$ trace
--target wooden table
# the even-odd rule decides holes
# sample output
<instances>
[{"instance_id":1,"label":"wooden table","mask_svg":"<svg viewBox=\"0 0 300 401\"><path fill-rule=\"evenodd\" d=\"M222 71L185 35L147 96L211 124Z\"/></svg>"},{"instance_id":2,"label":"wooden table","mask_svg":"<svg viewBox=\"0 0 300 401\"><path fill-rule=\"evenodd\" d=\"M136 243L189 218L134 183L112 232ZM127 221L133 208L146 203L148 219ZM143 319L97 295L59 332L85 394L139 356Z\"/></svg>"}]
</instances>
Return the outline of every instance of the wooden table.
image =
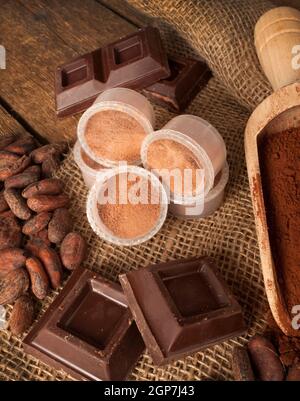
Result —
<instances>
[{"instance_id":1,"label":"wooden table","mask_svg":"<svg viewBox=\"0 0 300 401\"><path fill-rule=\"evenodd\" d=\"M74 0L70 1L56 0L0 0L1 5L0 18L0 44L6 48L7 58L7 70L0 70L0 132L15 132L25 130L47 141L74 140L78 116L62 119L56 117L54 105L54 71L56 66L76 56L114 40L135 30L137 25L142 25L148 22L147 18L141 18L129 7L124 6L124 0ZM279 4L289 3L300 7L299 0L274 0Z\"/></svg>"},{"instance_id":2,"label":"wooden table","mask_svg":"<svg viewBox=\"0 0 300 401\"><path fill-rule=\"evenodd\" d=\"M137 27L95 0L74 0L70 1L54 0L9 0L1 1L0 22L0 44L6 48L6 70L0 70L0 132L20 130L24 129L49 141L58 141L74 139L78 116L58 120L55 113L54 92L54 69L60 64L83 53L103 45L135 30Z\"/></svg>"}]
</instances>

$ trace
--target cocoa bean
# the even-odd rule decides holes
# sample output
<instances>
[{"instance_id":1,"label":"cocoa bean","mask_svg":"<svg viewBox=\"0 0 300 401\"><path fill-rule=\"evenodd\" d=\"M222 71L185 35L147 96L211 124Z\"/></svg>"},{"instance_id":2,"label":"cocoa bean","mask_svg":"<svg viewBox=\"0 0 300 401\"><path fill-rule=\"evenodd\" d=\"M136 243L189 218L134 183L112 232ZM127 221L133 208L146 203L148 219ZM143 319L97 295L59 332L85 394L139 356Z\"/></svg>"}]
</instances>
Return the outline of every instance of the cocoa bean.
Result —
<instances>
[{"instance_id":1,"label":"cocoa bean","mask_svg":"<svg viewBox=\"0 0 300 401\"><path fill-rule=\"evenodd\" d=\"M43 161L42 166L42 173L45 178L49 178L53 176L54 172L59 168L60 162L59 157L55 154L51 154Z\"/></svg>"},{"instance_id":2,"label":"cocoa bean","mask_svg":"<svg viewBox=\"0 0 300 401\"><path fill-rule=\"evenodd\" d=\"M5 199L14 215L22 220L28 220L31 216L31 212L27 205L25 200L22 197L20 193L17 189L11 188L4 190L4 195Z\"/></svg>"},{"instance_id":3,"label":"cocoa bean","mask_svg":"<svg viewBox=\"0 0 300 401\"><path fill-rule=\"evenodd\" d=\"M31 257L26 260L26 268L28 273L30 277L31 284L31 288L34 295L39 299L44 299L46 296L48 292L49 288L49 282L48 277L41 262L35 257Z\"/></svg>"},{"instance_id":4,"label":"cocoa bean","mask_svg":"<svg viewBox=\"0 0 300 401\"><path fill-rule=\"evenodd\" d=\"M82 263L86 255L87 248L86 243L83 237L77 233L73 232L68 234L64 239L61 245L60 252L61 259L64 267L69 270L73 270L79 267Z\"/></svg>"},{"instance_id":5,"label":"cocoa bean","mask_svg":"<svg viewBox=\"0 0 300 401\"><path fill-rule=\"evenodd\" d=\"M22 268L18 268L20 269L13 270L0 279L0 305L10 304L16 300L28 290L29 286L29 278L27 272Z\"/></svg>"},{"instance_id":6,"label":"cocoa bean","mask_svg":"<svg viewBox=\"0 0 300 401\"><path fill-rule=\"evenodd\" d=\"M27 199L34 196L39 195L56 195L61 194L63 190L63 186L64 186L61 180L54 178L48 178L50 179L45 179L32 184L28 186L23 190L22 195L23 197Z\"/></svg>"},{"instance_id":7,"label":"cocoa bean","mask_svg":"<svg viewBox=\"0 0 300 401\"><path fill-rule=\"evenodd\" d=\"M18 138L14 135L5 135L0 138L0 150L4 149L6 147L16 140Z\"/></svg>"},{"instance_id":8,"label":"cocoa bean","mask_svg":"<svg viewBox=\"0 0 300 401\"><path fill-rule=\"evenodd\" d=\"M49 241L48 234L48 230L46 229L44 229L42 230L31 236L30 235L30 239L39 239L43 241L46 245L50 247L51 246L51 242Z\"/></svg>"},{"instance_id":9,"label":"cocoa bean","mask_svg":"<svg viewBox=\"0 0 300 401\"><path fill-rule=\"evenodd\" d=\"M248 344L248 348L250 355L252 363L255 369L260 380L265 381L280 381L284 380L285 373L284 372L284 368L278 355L273 345L269 340L264 337L258 335L254 335Z\"/></svg>"},{"instance_id":10,"label":"cocoa bean","mask_svg":"<svg viewBox=\"0 0 300 401\"><path fill-rule=\"evenodd\" d=\"M0 250L0 277L4 276L11 271L23 267L25 264L26 259L24 250L17 248L8 248Z\"/></svg>"},{"instance_id":11,"label":"cocoa bean","mask_svg":"<svg viewBox=\"0 0 300 401\"><path fill-rule=\"evenodd\" d=\"M8 166L0 168L0 181L4 181L8 178L14 175L22 172L30 165L31 161L29 157L25 155L17 159L13 164L11 164Z\"/></svg>"},{"instance_id":12,"label":"cocoa bean","mask_svg":"<svg viewBox=\"0 0 300 401\"><path fill-rule=\"evenodd\" d=\"M4 151L0 151L0 168L8 167L9 166L17 161L20 157L21 156L8 152Z\"/></svg>"},{"instance_id":13,"label":"cocoa bean","mask_svg":"<svg viewBox=\"0 0 300 401\"><path fill-rule=\"evenodd\" d=\"M47 144L32 151L30 155L34 163L38 164L42 164L45 159L49 157L49 155L58 153L54 145L52 144Z\"/></svg>"},{"instance_id":14,"label":"cocoa bean","mask_svg":"<svg viewBox=\"0 0 300 401\"><path fill-rule=\"evenodd\" d=\"M300 381L300 361L298 362L296 362L289 368L288 373L286 380L289 381Z\"/></svg>"},{"instance_id":15,"label":"cocoa bean","mask_svg":"<svg viewBox=\"0 0 300 401\"><path fill-rule=\"evenodd\" d=\"M59 208L54 211L53 216L49 224L48 229L48 237L51 243L60 244L67 234L71 231L72 227L72 223L71 216L67 208Z\"/></svg>"},{"instance_id":16,"label":"cocoa bean","mask_svg":"<svg viewBox=\"0 0 300 401\"><path fill-rule=\"evenodd\" d=\"M9 321L9 327L13 335L20 335L26 331L32 324L34 320L34 304L31 298L27 295L23 295L15 302Z\"/></svg>"},{"instance_id":17,"label":"cocoa bean","mask_svg":"<svg viewBox=\"0 0 300 401\"><path fill-rule=\"evenodd\" d=\"M59 256L58 255L55 250L46 245L42 240L38 239L32 239L26 244L26 248L32 253L32 255L40 259L50 279L51 284L54 289L58 288L60 286L62 278L62 268Z\"/></svg>"},{"instance_id":18,"label":"cocoa bean","mask_svg":"<svg viewBox=\"0 0 300 401\"><path fill-rule=\"evenodd\" d=\"M69 205L69 200L68 196L64 194L54 196L50 195L37 195L28 199L27 202L28 207L32 210L38 213L45 211L52 211L59 208L66 207Z\"/></svg>"},{"instance_id":19,"label":"cocoa bean","mask_svg":"<svg viewBox=\"0 0 300 401\"><path fill-rule=\"evenodd\" d=\"M33 183L39 180L41 172L41 171L39 166L31 166L24 170L23 172L10 177L6 180L5 181L5 188L24 188Z\"/></svg>"},{"instance_id":20,"label":"cocoa bean","mask_svg":"<svg viewBox=\"0 0 300 401\"><path fill-rule=\"evenodd\" d=\"M11 247L13 248L17 248L21 246L22 238L21 228L20 227L15 217L11 212L10 210L9 213L11 213L11 216L5 217L0 216L0 250Z\"/></svg>"},{"instance_id":21,"label":"cocoa bean","mask_svg":"<svg viewBox=\"0 0 300 401\"><path fill-rule=\"evenodd\" d=\"M9 208L9 207L4 197L4 191L1 191L0 194L0 212L2 212L10 209Z\"/></svg>"},{"instance_id":22,"label":"cocoa bean","mask_svg":"<svg viewBox=\"0 0 300 401\"><path fill-rule=\"evenodd\" d=\"M36 148L36 143L34 139L34 138L29 135L24 135L19 138L4 148L5 151L11 152L22 156L26 154L28 154L33 151L32 150Z\"/></svg>"},{"instance_id":23,"label":"cocoa bean","mask_svg":"<svg viewBox=\"0 0 300 401\"><path fill-rule=\"evenodd\" d=\"M246 348L244 347L234 347L233 352L232 366L234 378L237 381L255 381L254 375L251 364L248 352Z\"/></svg>"},{"instance_id":24,"label":"cocoa bean","mask_svg":"<svg viewBox=\"0 0 300 401\"><path fill-rule=\"evenodd\" d=\"M0 219L5 218L14 218L16 219L15 215L14 215L10 209L2 212L0 212Z\"/></svg>"},{"instance_id":25,"label":"cocoa bean","mask_svg":"<svg viewBox=\"0 0 300 401\"><path fill-rule=\"evenodd\" d=\"M51 218L51 214L47 212L42 212L33 217L25 223L22 230L23 234L30 236L30 235L34 235L40 231L46 228Z\"/></svg>"},{"instance_id":26,"label":"cocoa bean","mask_svg":"<svg viewBox=\"0 0 300 401\"><path fill-rule=\"evenodd\" d=\"M66 150L66 144L64 143L57 143L55 144L48 144L38 148L31 153L31 157L35 164L42 164L50 155L54 155L58 156Z\"/></svg>"}]
</instances>

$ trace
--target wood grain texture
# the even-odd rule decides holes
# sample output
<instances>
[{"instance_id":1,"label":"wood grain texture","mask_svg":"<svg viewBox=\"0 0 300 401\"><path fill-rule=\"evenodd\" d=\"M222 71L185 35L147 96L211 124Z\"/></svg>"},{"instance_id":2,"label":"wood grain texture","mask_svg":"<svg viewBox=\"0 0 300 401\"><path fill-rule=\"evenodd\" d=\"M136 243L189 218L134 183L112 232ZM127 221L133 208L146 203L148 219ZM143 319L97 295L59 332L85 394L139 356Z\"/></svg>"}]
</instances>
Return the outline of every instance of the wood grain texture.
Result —
<instances>
[{"instance_id":1,"label":"wood grain texture","mask_svg":"<svg viewBox=\"0 0 300 401\"><path fill-rule=\"evenodd\" d=\"M16 135L25 133L27 131L6 111L1 105L0 108L0 136L7 134L14 134Z\"/></svg>"},{"instance_id":2,"label":"wood grain texture","mask_svg":"<svg viewBox=\"0 0 300 401\"><path fill-rule=\"evenodd\" d=\"M0 97L37 132L49 141L57 141L75 139L78 116L62 119L57 118L55 112L54 89L54 73L56 66L69 60L81 54L101 46L133 31L135 27L100 4L93 0L75 0L63 2L59 0L33 0L29 2L25 0L7 0L1 5L0 22L1 44L5 46L7 53L7 69L0 71Z\"/></svg>"},{"instance_id":3,"label":"wood grain texture","mask_svg":"<svg viewBox=\"0 0 300 401\"><path fill-rule=\"evenodd\" d=\"M153 19L154 18L150 16L137 9L125 0L96 0L101 4L112 10L119 15L125 18L137 26L142 27L151 24Z\"/></svg>"}]
</instances>

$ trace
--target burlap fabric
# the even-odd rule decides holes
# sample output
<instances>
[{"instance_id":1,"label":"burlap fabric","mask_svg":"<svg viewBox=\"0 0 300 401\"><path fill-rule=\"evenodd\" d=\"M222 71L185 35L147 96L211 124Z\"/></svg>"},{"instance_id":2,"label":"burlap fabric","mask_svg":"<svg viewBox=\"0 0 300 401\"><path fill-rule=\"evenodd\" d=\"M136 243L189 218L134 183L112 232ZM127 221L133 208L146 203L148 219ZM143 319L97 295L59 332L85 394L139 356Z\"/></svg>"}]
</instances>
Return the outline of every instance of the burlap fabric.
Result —
<instances>
[{"instance_id":1,"label":"burlap fabric","mask_svg":"<svg viewBox=\"0 0 300 401\"><path fill-rule=\"evenodd\" d=\"M163 8L155 11L161 16L171 14L175 26L184 31L194 48L199 47L203 56L210 57L210 63L219 77L211 79L208 85L197 97L186 112L203 117L215 125L226 141L230 171L230 175L225 204L211 217L204 220L187 221L169 216L162 230L151 240L137 247L125 248L112 246L99 239L92 231L86 219L85 208L87 192L71 152L58 172L58 176L64 180L67 191L72 199L71 211L73 215L76 230L83 234L89 244L89 255L84 266L102 273L106 278L117 281L118 274L145 266L151 263L194 256L208 255L214 258L223 276L242 306L248 327L247 335L226 342L190 356L162 368L155 367L147 351L139 360L130 378L138 380L232 380L231 361L232 349L235 344L245 344L250 336L263 330L265 324L264 315L268 309L262 278L251 203L244 159L243 132L250 112L236 100L236 96L249 106L256 104L269 90L259 70L251 66L255 58L250 38L252 34L253 26L258 16L268 5L263 1L177 1L165 0L158 2L146 1L151 12L155 2ZM0 380L67 380L72 378L62 372L58 372L23 353L21 340L11 335L9 331L2 331L0 337ZM211 38L215 35L219 42L218 48L223 54L214 65L210 51L215 52L214 47L202 42L206 38ZM173 117L171 113L156 106L157 128ZM224 51L230 47L229 33L230 28L232 40L240 47L235 50L231 49L230 56ZM41 306L41 314L56 295L52 293ZM240 69L242 54L248 61L243 61L244 68ZM185 48L183 42L181 52L190 51L190 47ZM192 13L187 5L194 7ZM206 4L211 13L204 9ZM170 41L167 48L171 49L172 45ZM215 13L211 12L214 3ZM143 4L139 0L133 2ZM236 36L232 28L236 28Z\"/></svg>"},{"instance_id":2,"label":"burlap fabric","mask_svg":"<svg viewBox=\"0 0 300 401\"><path fill-rule=\"evenodd\" d=\"M271 91L270 86L260 68L253 41L255 23L262 14L274 6L270 1L266 0L131 0L127 2L141 11L154 17L154 23L158 26L164 37L167 50L171 54L183 55L190 54L202 56L207 62L215 75L224 85L231 94L242 104L250 109L258 105Z\"/></svg>"}]
</instances>

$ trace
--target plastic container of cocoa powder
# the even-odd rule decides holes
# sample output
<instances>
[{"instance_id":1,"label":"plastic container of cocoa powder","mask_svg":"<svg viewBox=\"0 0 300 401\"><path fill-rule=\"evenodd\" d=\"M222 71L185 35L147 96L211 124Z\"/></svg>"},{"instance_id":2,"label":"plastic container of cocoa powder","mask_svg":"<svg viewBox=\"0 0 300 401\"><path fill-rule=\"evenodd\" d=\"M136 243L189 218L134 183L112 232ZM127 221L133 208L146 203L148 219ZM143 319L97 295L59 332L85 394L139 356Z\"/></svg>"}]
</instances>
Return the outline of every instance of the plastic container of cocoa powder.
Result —
<instances>
[{"instance_id":1,"label":"plastic container of cocoa powder","mask_svg":"<svg viewBox=\"0 0 300 401\"><path fill-rule=\"evenodd\" d=\"M169 211L176 216L181 217L187 219L193 219L204 218L208 217L218 210L224 201L225 189L229 179L229 167L226 161L222 170L217 176L215 180L214 186L205 197L203 203L203 198L198 199L195 203L189 205L181 204L176 204L171 202L169 206Z\"/></svg>"},{"instance_id":2,"label":"plastic container of cocoa powder","mask_svg":"<svg viewBox=\"0 0 300 401\"><path fill-rule=\"evenodd\" d=\"M87 214L88 220L93 230L98 236L106 241L119 246L132 246L140 244L150 239L160 230L164 223L167 215L168 207L168 198L163 186L155 175L145 169L135 166L122 166L112 169L111 169L97 177L97 180L89 192L87 202ZM156 204L158 209L157 216L154 223L147 232L133 238L126 238L116 235L104 222L99 213L99 200L102 194L107 193L108 183L116 177L123 174L131 174L142 179L145 179L151 183L151 187L156 191L159 196L159 200ZM135 222L125 217L126 226L143 224L147 218L145 213L141 213L140 219L135 218ZM114 216L113 221L114 224L118 224L119 219ZM147 203L143 206L147 207Z\"/></svg>"},{"instance_id":3,"label":"plastic container of cocoa powder","mask_svg":"<svg viewBox=\"0 0 300 401\"><path fill-rule=\"evenodd\" d=\"M94 184L98 175L103 173L107 171L107 168L98 164L89 158L85 153L81 147L79 141L76 142L73 149L74 159L76 163L81 171L83 179L87 187L91 188Z\"/></svg>"},{"instance_id":4,"label":"plastic container of cocoa powder","mask_svg":"<svg viewBox=\"0 0 300 401\"><path fill-rule=\"evenodd\" d=\"M197 116L189 115L180 115L169 121L161 130L153 132L144 139L141 150L141 157L143 165L146 169L151 170L157 169L161 159L156 163L152 161L150 166L148 155L149 147L155 145L155 141L163 141L168 140L184 146L188 151L192 153L198 165L198 168L203 171L204 181L204 185L197 189L193 195L178 194L168 189L170 201L177 204L192 205L199 196L205 197L213 188L215 179L218 174L224 166L226 161L226 147L223 138L215 128L205 120ZM166 169L168 168L166 161L168 156L165 156L163 162Z\"/></svg>"},{"instance_id":5,"label":"plastic container of cocoa powder","mask_svg":"<svg viewBox=\"0 0 300 401\"><path fill-rule=\"evenodd\" d=\"M110 158L106 153L106 157L101 156L89 142L86 137L86 130L89 120L96 114L103 111L119 112L126 114L131 121L135 121L140 130L146 136L152 132L155 124L155 117L153 108L149 101L140 93L130 89L124 88L114 88L103 92L95 101L93 105L88 109L85 112L80 118L77 129L77 134L80 144L87 155L92 159L101 165L110 168L116 167L122 161L126 161L131 165L141 165L140 152L139 150L136 155L136 160L126 160L125 157L118 160ZM134 137L133 133L126 145L126 146L131 147L133 146ZM106 144L102 144L105 146L113 146L109 138Z\"/></svg>"}]
</instances>

